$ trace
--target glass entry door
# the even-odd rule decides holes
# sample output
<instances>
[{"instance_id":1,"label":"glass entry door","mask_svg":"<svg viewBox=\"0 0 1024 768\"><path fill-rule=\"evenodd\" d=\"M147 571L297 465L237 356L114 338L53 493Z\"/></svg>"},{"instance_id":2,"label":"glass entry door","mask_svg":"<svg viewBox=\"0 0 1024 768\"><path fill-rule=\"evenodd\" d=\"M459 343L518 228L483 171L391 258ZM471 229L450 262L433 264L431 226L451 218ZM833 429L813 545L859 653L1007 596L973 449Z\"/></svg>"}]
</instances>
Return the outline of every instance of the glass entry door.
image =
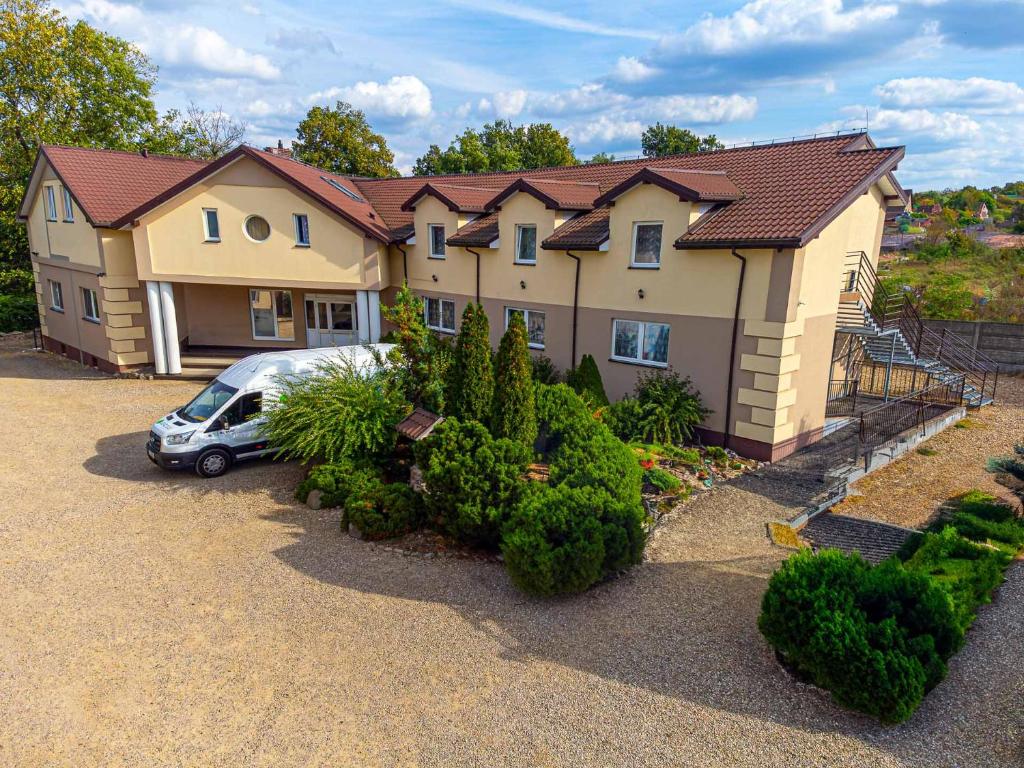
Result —
<instances>
[{"instance_id":1,"label":"glass entry door","mask_svg":"<svg viewBox=\"0 0 1024 768\"><path fill-rule=\"evenodd\" d=\"M305 301L306 309L307 341L309 347L343 346L358 344L355 302L345 297L307 296Z\"/></svg>"}]
</instances>

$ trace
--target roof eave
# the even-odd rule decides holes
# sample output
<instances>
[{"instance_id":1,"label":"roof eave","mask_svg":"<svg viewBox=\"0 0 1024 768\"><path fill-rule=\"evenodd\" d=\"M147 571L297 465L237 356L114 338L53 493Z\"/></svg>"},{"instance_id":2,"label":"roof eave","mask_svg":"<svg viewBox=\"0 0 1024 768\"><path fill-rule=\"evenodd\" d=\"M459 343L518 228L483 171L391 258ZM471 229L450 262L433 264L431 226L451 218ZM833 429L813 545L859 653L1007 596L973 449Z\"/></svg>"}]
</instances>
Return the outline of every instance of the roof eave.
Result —
<instances>
[{"instance_id":1,"label":"roof eave","mask_svg":"<svg viewBox=\"0 0 1024 768\"><path fill-rule=\"evenodd\" d=\"M842 197L809 227L801 234L799 247L802 247L815 238L851 204L875 183L888 174L892 172L905 155L905 147L894 147L890 152L865 178Z\"/></svg>"},{"instance_id":2,"label":"roof eave","mask_svg":"<svg viewBox=\"0 0 1024 768\"><path fill-rule=\"evenodd\" d=\"M722 238L698 240L689 240L677 239L674 243L674 248L678 250L739 248L790 248L801 247L800 239L795 237L789 238L769 238L763 239L741 238Z\"/></svg>"},{"instance_id":3,"label":"roof eave","mask_svg":"<svg viewBox=\"0 0 1024 768\"><path fill-rule=\"evenodd\" d=\"M40 160L45 158L46 162L54 172L63 187L67 189L75 203L82 212L86 220L93 228L110 227L111 223L104 221L97 221L90 213L87 207L82 203L73 190L72 186L68 184L51 158L46 151L46 145L40 145L33 167L29 183L26 187L19 205L17 219L24 221L28 221L28 215L21 213L30 196L38 187L38 182L33 184L39 167Z\"/></svg>"}]
</instances>

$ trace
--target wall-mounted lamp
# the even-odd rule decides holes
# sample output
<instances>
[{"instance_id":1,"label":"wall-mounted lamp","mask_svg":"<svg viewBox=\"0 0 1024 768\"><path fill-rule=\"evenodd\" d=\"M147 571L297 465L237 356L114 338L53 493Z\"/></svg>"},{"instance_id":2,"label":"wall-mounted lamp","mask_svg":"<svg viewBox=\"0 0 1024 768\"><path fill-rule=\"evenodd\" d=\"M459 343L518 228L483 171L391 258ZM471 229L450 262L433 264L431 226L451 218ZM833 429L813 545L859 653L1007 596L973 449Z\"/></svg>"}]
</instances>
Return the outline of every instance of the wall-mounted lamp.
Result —
<instances>
[{"instance_id":1,"label":"wall-mounted lamp","mask_svg":"<svg viewBox=\"0 0 1024 768\"><path fill-rule=\"evenodd\" d=\"M522 289L526 289L526 284L525 280L521 280L520 283L521 290Z\"/></svg>"},{"instance_id":2,"label":"wall-mounted lamp","mask_svg":"<svg viewBox=\"0 0 1024 768\"><path fill-rule=\"evenodd\" d=\"M438 282L438 278L436 274L432 274L432 279L434 282Z\"/></svg>"},{"instance_id":3,"label":"wall-mounted lamp","mask_svg":"<svg viewBox=\"0 0 1024 768\"><path fill-rule=\"evenodd\" d=\"M642 288L638 290L637 294L639 299L641 299L641 300L645 298L645 293L643 289Z\"/></svg>"}]
</instances>

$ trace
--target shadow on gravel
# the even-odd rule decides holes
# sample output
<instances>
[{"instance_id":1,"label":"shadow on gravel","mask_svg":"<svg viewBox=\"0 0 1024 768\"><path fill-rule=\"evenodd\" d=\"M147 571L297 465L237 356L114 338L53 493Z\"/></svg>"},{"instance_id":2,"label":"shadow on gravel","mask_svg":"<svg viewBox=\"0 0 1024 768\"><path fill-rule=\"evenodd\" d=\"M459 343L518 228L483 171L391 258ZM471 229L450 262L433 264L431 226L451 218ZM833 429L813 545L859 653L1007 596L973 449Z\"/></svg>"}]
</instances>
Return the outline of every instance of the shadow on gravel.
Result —
<instances>
[{"instance_id":1,"label":"shadow on gravel","mask_svg":"<svg viewBox=\"0 0 1024 768\"><path fill-rule=\"evenodd\" d=\"M149 432L146 430L101 438L95 445L95 454L83 462L84 469L94 475L127 481L145 483L163 490L192 490L198 492L250 491L265 489L292 488L298 480L292 476L298 471L296 464L289 462L276 462L269 458L241 461L219 478L207 479L200 477L191 469L177 470L164 470L149 460L145 448ZM275 500L287 502L287 498L280 498L273 493ZM282 496L291 496L282 492Z\"/></svg>"},{"instance_id":2,"label":"shadow on gravel","mask_svg":"<svg viewBox=\"0 0 1024 768\"><path fill-rule=\"evenodd\" d=\"M500 646L502 657L518 662L547 661L680 700L809 732L842 734L888 751L914 765L934 765L921 757L924 742L936 747L936 723L945 722L951 735L956 721L965 727L953 739L955 743L976 742L980 764L1002 764L1003 751L971 728L972 717L981 718L992 689L1006 691L1008 670L973 662L970 676L933 691L918 716L900 727L883 727L871 719L839 709L824 692L794 683L778 665L756 628L761 597L777 560L769 555L679 562L646 562L628 575L573 598L534 600L515 590L499 564L455 559L428 559L381 549L340 534L336 510L318 513L292 506L263 517L290 527L295 541L274 553L283 563L321 582L366 593L445 605ZM1002 641L1022 647L1024 632L1019 623ZM999 759L984 760L998 748Z\"/></svg>"},{"instance_id":3,"label":"shadow on gravel","mask_svg":"<svg viewBox=\"0 0 1024 768\"><path fill-rule=\"evenodd\" d=\"M0 378L9 378L47 380L103 381L112 377L95 369L86 367L77 362L48 353L36 352L29 349L19 350L1 349L0 354Z\"/></svg>"}]
</instances>

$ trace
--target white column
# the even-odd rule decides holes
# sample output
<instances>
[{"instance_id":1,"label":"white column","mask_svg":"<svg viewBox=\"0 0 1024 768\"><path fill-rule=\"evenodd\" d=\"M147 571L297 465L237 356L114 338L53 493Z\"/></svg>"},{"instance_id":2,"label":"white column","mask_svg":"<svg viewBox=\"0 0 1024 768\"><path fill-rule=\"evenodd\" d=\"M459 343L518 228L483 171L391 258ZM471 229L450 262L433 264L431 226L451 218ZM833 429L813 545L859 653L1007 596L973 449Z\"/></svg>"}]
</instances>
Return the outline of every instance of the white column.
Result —
<instances>
[{"instance_id":1,"label":"white column","mask_svg":"<svg viewBox=\"0 0 1024 768\"><path fill-rule=\"evenodd\" d=\"M155 370L156 374L167 374L167 361L165 348L159 283L154 281L147 281L147 299L151 328L151 335Z\"/></svg>"},{"instance_id":2,"label":"white column","mask_svg":"<svg viewBox=\"0 0 1024 768\"><path fill-rule=\"evenodd\" d=\"M369 338L370 342L375 344L379 342L381 334L380 301L379 290L367 291L368 297L369 331Z\"/></svg>"},{"instance_id":3,"label":"white column","mask_svg":"<svg viewBox=\"0 0 1024 768\"><path fill-rule=\"evenodd\" d=\"M358 290L356 293L357 328L358 340L360 344L365 344L370 342L370 319L368 309L369 305L368 292L364 290Z\"/></svg>"},{"instance_id":4,"label":"white column","mask_svg":"<svg viewBox=\"0 0 1024 768\"><path fill-rule=\"evenodd\" d=\"M172 282L159 282L164 332L164 339L166 347L167 369L167 374L181 374L180 351Z\"/></svg>"}]
</instances>

